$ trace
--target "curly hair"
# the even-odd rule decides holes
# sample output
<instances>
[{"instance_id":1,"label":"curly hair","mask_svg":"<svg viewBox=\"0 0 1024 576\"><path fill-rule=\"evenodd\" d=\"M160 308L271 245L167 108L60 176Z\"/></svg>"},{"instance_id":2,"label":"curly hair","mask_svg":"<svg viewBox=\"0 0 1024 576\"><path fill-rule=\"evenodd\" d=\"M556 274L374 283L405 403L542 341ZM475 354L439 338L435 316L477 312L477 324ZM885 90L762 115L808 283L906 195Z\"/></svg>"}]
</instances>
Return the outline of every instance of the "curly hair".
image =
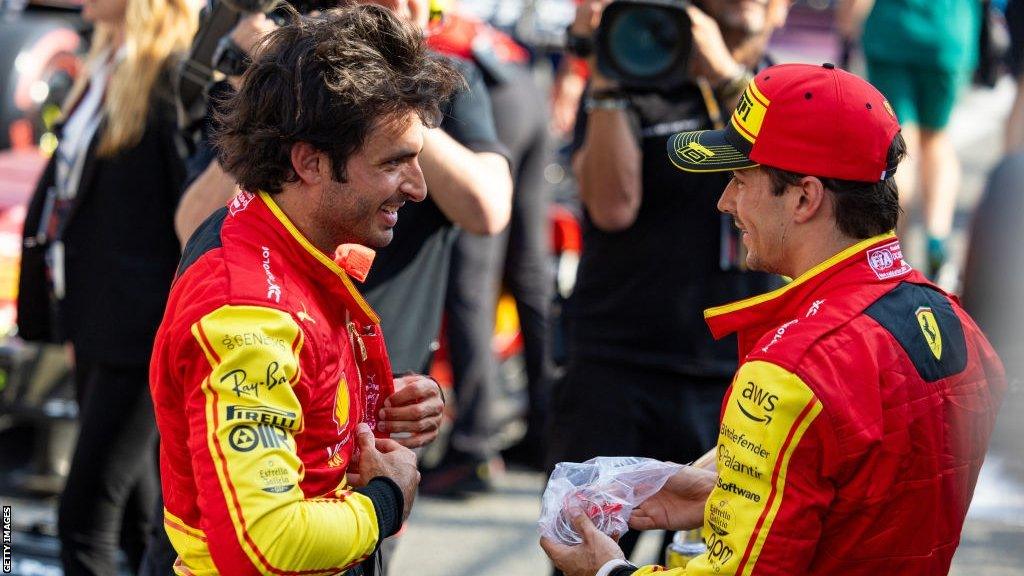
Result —
<instances>
[{"instance_id":1,"label":"curly hair","mask_svg":"<svg viewBox=\"0 0 1024 576\"><path fill-rule=\"evenodd\" d=\"M907 155L906 144L901 134L897 133L890 145L887 155L887 166L891 167L886 178L878 182L864 182L825 178L819 178L826 189L832 192L835 198L835 218L837 226L842 233L849 237L857 239L866 239L895 229L901 211L898 198L898 192L894 176L896 167ZM773 194L778 197L783 194L787 186L798 184L805 175L762 165L770 180Z\"/></svg>"},{"instance_id":2,"label":"curly hair","mask_svg":"<svg viewBox=\"0 0 1024 576\"><path fill-rule=\"evenodd\" d=\"M292 21L264 37L257 46L253 62L242 78L242 86L216 107L214 140L220 164L247 191L279 192L283 184L299 180L291 164L291 149L296 142L306 142L330 156L334 180L346 182L345 168L349 157L360 150L370 132L380 123L415 112L427 126L436 126L440 120L442 103L465 82L450 65L428 53L419 31L401 21L388 10L374 5L358 5L330 10L314 17L292 14Z\"/></svg>"}]
</instances>

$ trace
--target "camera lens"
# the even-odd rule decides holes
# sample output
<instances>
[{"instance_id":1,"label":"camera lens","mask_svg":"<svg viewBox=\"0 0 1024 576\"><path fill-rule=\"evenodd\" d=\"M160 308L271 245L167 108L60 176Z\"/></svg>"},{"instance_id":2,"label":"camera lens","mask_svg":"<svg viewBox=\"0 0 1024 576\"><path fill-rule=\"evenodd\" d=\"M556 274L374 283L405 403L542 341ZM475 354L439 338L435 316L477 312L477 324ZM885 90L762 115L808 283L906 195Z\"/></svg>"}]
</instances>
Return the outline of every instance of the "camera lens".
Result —
<instances>
[{"instance_id":1,"label":"camera lens","mask_svg":"<svg viewBox=\"0 0 1024 576\"><path fill-rule=\"evenodd\" d=\"M609 23L608 30L609 53L614 56L614 64L622 73L635 78L655 77L664 74L676 63L682 37L676 19L667 18L664 10L651 7L641 7L618 13L614 21Z\"/></svg>"}]
</instances>

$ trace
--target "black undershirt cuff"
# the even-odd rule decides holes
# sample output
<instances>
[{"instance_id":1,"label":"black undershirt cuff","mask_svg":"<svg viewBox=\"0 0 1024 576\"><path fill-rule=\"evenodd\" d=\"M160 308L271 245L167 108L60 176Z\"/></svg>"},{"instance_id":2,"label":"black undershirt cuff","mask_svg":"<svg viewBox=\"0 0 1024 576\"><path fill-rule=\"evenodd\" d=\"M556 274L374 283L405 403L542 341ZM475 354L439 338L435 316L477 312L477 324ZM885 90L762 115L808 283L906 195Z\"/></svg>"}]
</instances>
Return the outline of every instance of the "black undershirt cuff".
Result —
<instances>
[{"instance_id":1,"label":"black undershirt cuff","mask_svg":"<svg viewBox=\"0 0 1024 576\"><path fill-rule=\"evenodd\" d=\"M383 476L373 478L366 486L354 490L369 498L373 504L378 520L380 536L378 544L386 538L398 532L402 525L402 514L404 507L404 497L402 491L394 481Z\"/></svg>"}]
</instances>

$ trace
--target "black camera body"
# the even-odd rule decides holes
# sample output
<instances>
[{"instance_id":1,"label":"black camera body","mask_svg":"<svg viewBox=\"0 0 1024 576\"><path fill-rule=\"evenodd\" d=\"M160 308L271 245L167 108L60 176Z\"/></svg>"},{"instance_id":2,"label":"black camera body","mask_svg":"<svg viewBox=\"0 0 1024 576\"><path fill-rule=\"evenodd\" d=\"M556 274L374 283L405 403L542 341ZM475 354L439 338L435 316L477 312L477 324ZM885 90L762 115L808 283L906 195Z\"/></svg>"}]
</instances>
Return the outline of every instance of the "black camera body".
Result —
<instances>
[{"instance_id":1,"label":"black camera body","mask_svg":"<svg viewBox=\"0 0 1024 576\"><path fill-rule=\"evenodd\" d=\"M229 34L239 20L246 14L264 13L280 24L287 22L295 13L304 14L314 11L322 11L338 5L338 0L212 0L201 15L200 25L186 59L180 63L176 81L176 90L178 97L178 115L179 127L195 141L207 109L207 91L213 83L215 70L230 76L240 76L249 65L249 56L230 39Z\"/></svg>"},{"instance_id":2,"label":"black camera body","mask_svg":"<svg viewBox=\"0 0 1024 576\"><path fill-rule=\"evenodd\" d=\"M678 87L688 79L688 63L693 41L690 18L685 9L688 3L684 0L617 0L605 7L593 43L598 69L605 76L616 81L626 90L639 91L662 91Z\"/></svg>"}]
</instances>

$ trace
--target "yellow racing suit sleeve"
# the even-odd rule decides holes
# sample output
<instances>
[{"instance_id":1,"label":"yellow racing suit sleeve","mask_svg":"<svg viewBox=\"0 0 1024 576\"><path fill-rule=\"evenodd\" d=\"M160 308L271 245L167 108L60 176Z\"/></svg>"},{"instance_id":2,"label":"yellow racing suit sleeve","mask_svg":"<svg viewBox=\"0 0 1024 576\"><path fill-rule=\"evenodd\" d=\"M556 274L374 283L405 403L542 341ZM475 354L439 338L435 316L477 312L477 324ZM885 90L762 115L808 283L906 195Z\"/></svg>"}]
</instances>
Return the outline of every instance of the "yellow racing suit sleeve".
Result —
<instances>
[{"instance_id":1,"label":"yellow racing suit sleeve","mask_svg":"<svg viewBox=\"0 0 1024 576\"><path fill-rule=\"evenodd\" d=\"M204 357L191 362L185 380L190 435L189 443L204 534L214 563L221 574L335 574L369 556L378 544L380 527L373 500L366 495L344 490L342 485L327 498L307 498L300 487L305 469L297 453L295 437L305 426L303 407L295 391L303 370L300 360L304 340L302 331L289 313L267 307L226 305L206 315L192 325L190 330Z\"/></svg>"},{"instance_id":2,"label":"yellow racing suit sleeve","mask_svg":"<svg viewBox=\"0 0 1024 576\"><path fill-rule=\"evenodd\" d=\"M833 486L821 477L822 445L814 428L822 411L822 404L808 386L796 375L771 362L753 361L742 365L731 386L722 417L717 454L718 479L705 505L703 535L708 551L691 560L686 567L667 570L657 566L645 566L634 573L640 575L655 573L667 576L791 575L804 573L814 555L825 511L833 496Z\"/></svg>"}]
</instances>

